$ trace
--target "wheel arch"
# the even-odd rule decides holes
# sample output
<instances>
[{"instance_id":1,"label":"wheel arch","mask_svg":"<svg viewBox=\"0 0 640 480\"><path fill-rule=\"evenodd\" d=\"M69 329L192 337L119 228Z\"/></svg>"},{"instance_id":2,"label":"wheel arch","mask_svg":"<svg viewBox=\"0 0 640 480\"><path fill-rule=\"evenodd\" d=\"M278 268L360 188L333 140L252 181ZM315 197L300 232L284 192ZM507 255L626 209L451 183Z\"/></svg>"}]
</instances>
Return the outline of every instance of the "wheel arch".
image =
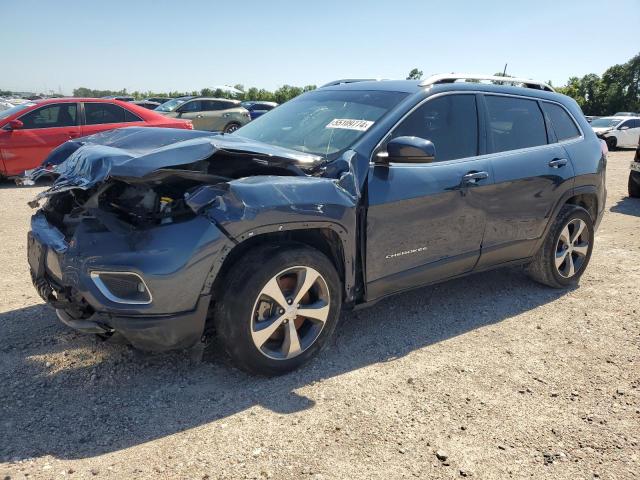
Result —
<instances>
[{"instance_id":1,"label":"wheel arch","mask_svg":"<svg viewBox=\"0 0 640 480\"><path fill-rule=\"evenodd\" d=\"M598 199L596 191L594 187L592 192L590 188L582 189L575 189L572 196L567 199L562 205L576 205L581 207L588 211L595 225L596 224L599 208Z\"/></svg>"},{"instance_id":2,"label":"wheel arch","mask_svg":"<svg viewBox=\"0 0 640 480\"><path fill-rule=\"evenodd\" d=\"M565 205L575 205L585 209L590 215L595 226L598 222L599 208L598 189L595 185L583 185L569 190L561 197L555 205L549 216L548 221L543 234L539 239L534 251L540 247L547 235L555 219Z\"/></svg>"},{"instance_id":3,"label":"wheel arch","mask_svg":"<svg viewBox=\"0 0 640 480\"><path fill-rule=\"evenodd\" d=\"M221 290L225 284L225 277L239 259L250 250L258 246L273 244L301 244L314 248L327 256L334 266L343 284L343 301L347 304L352 303L355 295L355 272L354 261L355 255L354 246L343 227L332 222L306 222L302 223L273 225L255 229L240 236L237 240L237 244L230 250L226 254L217 268L213 269L204 287L213 292L213 299L218 298Z\"/></svg>"}]
</instances>

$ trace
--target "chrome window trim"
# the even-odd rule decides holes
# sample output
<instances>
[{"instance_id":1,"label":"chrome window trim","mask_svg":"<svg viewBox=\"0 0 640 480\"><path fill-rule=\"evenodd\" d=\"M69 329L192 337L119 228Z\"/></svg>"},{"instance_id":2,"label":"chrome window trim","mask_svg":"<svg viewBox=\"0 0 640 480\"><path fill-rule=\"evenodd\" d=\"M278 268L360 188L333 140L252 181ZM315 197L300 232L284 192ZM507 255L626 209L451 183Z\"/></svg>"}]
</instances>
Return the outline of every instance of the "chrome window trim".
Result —
<instances>
[{"instance_id":1,"label":"chrome window trim","mask_svg":"<svg viewBox=\"0 0 640 480\"><path fill-rule=\"evenodd\" d=\"M38 107L28 111L16 118L16 120L20 120L21 118L32 113L48 107L64 105L72 104L76 106L76 125L58 126L49 127L33 128L24 128L19 130L43 130L55 128L66 128L81 127L78 116L79 116L79 102L60 102L58 103L52 103L44 105Z\"/></svg>"},{"instance_id":2,"label":"chrome window trim","mask_svg":"<svg viewBox=\"0 0 640 480\"><path fill-rule=\"evenodd\" d=\"M492 152L481 155L437 162L439 161L421 164L417 163L413 164L393 164L394 167L402 166L406 167L427 166L442 164L450 164L450 162L470 161L472 159L481 159L493 157L497 155L508 154L515 152L525 152L552 147L558 145L565 145L584 140L584 133L581 127L569 110L559 102L551 100L528 96L505 93L496 93L479 90L477 91L450 91L444 92L427 97L413 107L400 118L389 130L376 145L372 151L369 161L369 165L377 165L373 160L375 153L387 139L401 122L402 122L417 109L430 100L443 96L457 94L487 95L511 97L519 98L536 102L546 102L558 105L564 109L576 125L580 133L580 136L565 140L536 146L498 152Z\"/></svg>"},{"instance_id":3,"label":"chrome window trim","mask_svg":"<svg viewBox=\"0 0 640 480\"><path fill-rule=\"evenodd\" d=\"M142 277L137 273L129 271L101 271L95 270L90 272L90 277L100 292L109 300L115 303L121 304L138 305L146 305L152 303L153 299L151 291ZM129 300L118 297L112 293L100 278L100 274L123 274L136 276L144 286L149 296L149 301Z\"/></svg>"}]
</instances>

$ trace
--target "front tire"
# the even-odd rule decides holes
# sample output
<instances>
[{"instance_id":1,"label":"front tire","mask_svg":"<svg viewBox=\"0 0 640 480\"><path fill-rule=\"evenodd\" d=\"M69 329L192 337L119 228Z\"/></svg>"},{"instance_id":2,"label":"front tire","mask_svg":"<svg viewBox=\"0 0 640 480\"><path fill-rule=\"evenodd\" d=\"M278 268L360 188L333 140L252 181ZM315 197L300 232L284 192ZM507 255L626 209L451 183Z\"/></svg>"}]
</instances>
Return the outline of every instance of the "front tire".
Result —
<instances>
[{"instance_id":1,"label":"front tire","mask_svg":"<svg viewBox=\"0 0 640 480\"><path fill-rule=\"evenodd\" d=\"M617 146L617 139L614 137L609 137L605 139L608 149L611 151L615 150Z\"/></svg>"},{"instance_id":2,"label":"front tire","mask_svg":"<svg viewBox=\"0 0 640 480\"><path fill-rule=\"evenodd\" d=\"M629 197L640 198L640 173L636 173L631 171L629 175L628 184L628 191Z\"/></svg>"},{"instance_id":3,"label":"front tire","mask_svg":"<svg viewBox=\"0 0 640 480\"><path fill-rule=\"evenodd\" d=\"M341 308L341 282L332 262L319 251L301 244L288 244L259 247L232 266L224 282L225 288L214 310L214 321L219 340L234 364L250 373L271 376L287 373L301 366L322 350L327 344L335 329Z\"/></svg>"},{"instance_id":4,"label":"front tire","mask_svg":"<svg viewBox=\"0 0 640 480\"><path fill-rule=\"evenodd\" d=\"M528 274L536 281L554 288L564 288L576 285L584 272L589 262L593 248L594 232L593 220L589 214L584 208L574 205L565 205L552 225L541 247L527 268Z\"/></svg>"}]
</instances>

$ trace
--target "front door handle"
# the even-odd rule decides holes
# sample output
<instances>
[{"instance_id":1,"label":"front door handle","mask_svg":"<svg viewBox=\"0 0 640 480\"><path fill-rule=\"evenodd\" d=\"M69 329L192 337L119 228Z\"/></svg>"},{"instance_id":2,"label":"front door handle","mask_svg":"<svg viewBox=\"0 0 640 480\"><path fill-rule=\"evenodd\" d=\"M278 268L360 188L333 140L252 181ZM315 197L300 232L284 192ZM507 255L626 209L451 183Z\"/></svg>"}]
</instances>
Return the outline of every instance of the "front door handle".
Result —
<instances>
[{"instance_id":1,"label":"front door handle","mask_svg":"<svg viewBox=\"0 0 640 480\"><path fill-rule=\"evenodd\" d=\"M195 118L203 118L203 115L201 114L197 114Z\"/></svg>"},{"instance_id":2,"label":"front door handle","mask_svg":"<svg viewBox=\"0 0 640 480\"><path fill-rule=\"evenodd\" d=\"M548 165L553 168L559 168L565 166L568 162L568 160L564 158L556 158L549 162Z\"/></svg>"},{"instance_id":3,"label":"front door handle","mask_svg":"<svg viewBox=\"0 0 640 480\"><path fill-rule=\"evenodd\" d=\"M481 180L487 179L489 175L487 172L483 171L478 171L480 172L472 172L468 173L462 177L462 180L463 184L474 184Z\"/></svg>"}]
</instances>

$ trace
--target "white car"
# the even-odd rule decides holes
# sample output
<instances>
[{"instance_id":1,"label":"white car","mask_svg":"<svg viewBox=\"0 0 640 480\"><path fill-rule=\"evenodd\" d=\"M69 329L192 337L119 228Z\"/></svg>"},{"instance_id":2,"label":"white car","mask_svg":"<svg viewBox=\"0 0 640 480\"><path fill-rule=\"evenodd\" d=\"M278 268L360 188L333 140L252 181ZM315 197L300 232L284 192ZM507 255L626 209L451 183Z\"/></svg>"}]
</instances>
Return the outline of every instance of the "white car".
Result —
<instances>
[{"instance_id":1,"label":"white car","mask_svg":"<svg viewBox=\"0 0 640 480\"><path fill-rule=\"evenodd\" d=\"M0 99L0 111L6 110L10 108L13 108L14 105L2 99Z\"/></svg>"},{"instance_id":2,"label":"white car","mask_svg":"<svg viewBox=\"0 0 640 480\"><path fill-rule=\"evenodd\" d=\"M635 148L638 144L640 136L640 117L616 116L610 117L603 117L596 119L591 122L591 126L598 137L606 141L609 151L617 147L626 147Z\"/></svg>"}]
</instances>

